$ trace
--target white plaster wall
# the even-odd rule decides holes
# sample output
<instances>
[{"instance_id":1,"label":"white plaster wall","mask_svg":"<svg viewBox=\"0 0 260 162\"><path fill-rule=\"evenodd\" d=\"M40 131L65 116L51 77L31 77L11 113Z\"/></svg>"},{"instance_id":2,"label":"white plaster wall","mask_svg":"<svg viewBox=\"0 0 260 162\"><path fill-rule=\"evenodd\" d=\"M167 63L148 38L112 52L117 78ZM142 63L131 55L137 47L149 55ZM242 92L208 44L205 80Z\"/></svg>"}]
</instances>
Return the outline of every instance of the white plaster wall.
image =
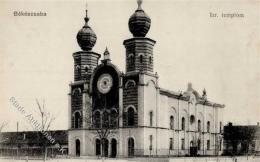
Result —
<instances>
[{"instance_id":1,"label":"white plaster wall","mask_svg":"<svg viewBox=\"0 0 260 162\"><path fill-rule=\"evenodd\" d=\"M144 75L144 85L145 83L144 90L144 108L143 106L144 114L144 126L150 126L150 116L149 114L152 110L153 114L153 122L152 120L153 125L151 126L156 126L157 124L157 119L156 121L159 112L157 110L157 102L160 102L158 101L157 100L156 81L155 78L150 76Z\"/></svg>"},{"instance_id":2,"label":"white plaster wall","mask_svg":"<svg viewBox=\"0 0 260 162\"><path fill-rule=\"evenodd\" d=\"M136 150L140 150L144 149L144 129L142 128L122 128L121 130L120 128L120 133L121 137L119 138L122 139L118 142L122 142L122 148L120 153L119 151L119 155L124 157L128 156L128 140L131 136L134 140L135 144L135 148Z\"/></svg>"},{"instance_id":3,"label":"white plaster wall","mask_svg":"<svg viewBox=\"0 0 260 162\"><path fill-rule=\"evenodd\" d=\"M169 128L169 110L170 110L168 106L169 106L168 103L168 97L163 95L160 95L159 98L159 110L157 115L158 117L158 126L161 127L165 128Z\"/></svg>"}]
</instances>

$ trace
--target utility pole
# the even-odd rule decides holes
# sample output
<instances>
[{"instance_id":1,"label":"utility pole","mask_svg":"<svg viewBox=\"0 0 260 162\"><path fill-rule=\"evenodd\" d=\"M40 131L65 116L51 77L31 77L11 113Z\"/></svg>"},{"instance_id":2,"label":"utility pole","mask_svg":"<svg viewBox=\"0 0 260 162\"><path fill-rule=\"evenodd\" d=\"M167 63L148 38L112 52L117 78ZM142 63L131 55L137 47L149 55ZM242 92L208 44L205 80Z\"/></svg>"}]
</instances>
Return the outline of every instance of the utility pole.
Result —
<instances>
[{"instance_id":1,"label":"utility pole","mask_svg":"<svg viewBox=\"0 0 260 162\"><path fill-rule=\"evenodd\" d=\"M18 136L19 126L19 122L17 120L17 131L16 136L17 150L17 159L19 155L19 147Z\"/></svg>"}]
</instances>

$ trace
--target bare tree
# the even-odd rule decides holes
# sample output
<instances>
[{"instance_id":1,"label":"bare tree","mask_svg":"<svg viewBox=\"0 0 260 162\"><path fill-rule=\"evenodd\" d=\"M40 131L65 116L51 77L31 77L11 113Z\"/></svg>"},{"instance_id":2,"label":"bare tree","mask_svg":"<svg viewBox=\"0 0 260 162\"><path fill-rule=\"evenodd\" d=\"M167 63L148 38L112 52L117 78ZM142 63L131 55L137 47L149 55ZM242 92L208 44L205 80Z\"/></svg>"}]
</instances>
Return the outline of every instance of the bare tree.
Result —
<instances>
[{"instance_id":1,"label":"bare tree","mask_svg":"<svg viewBox=\"0 0 260 162\"><path fill-rule=\"evenodd\" d=\"M8 123L7 122L3 122L1 123L0 124L0 143L5 141L8 139L3 139L2 134L2 130L6 127Z\"/></svg>"},{"instance_id":2,"label":"bare tree","mask_svg":"<svg viewBox=\"0 0 260 162\"><path fill-rule=\"evenodd\" d=\"M49 112L47 110L45 106L45 100L42 101L42 104L40 103L38 99L36 99L37 106L38 112L39 115L41 120L40 131L38 134L39 143L42 147L44 157L44 161L46 160L47 156L47 150L48 144L50 144L51 143L50 138L51 138L51 134L49 134L49 129L51 126L51 125L55 119L54 115L53 115Z\"/></svg>"},{"instance_id":3,"label":"bare tree","mask_svg":"<svg viewBox=\"0 0 260 162\"><path fill-rule=\"evenodd\" d=\"M49 129L52 123L55 119L54 115L53 115L49 112L46 110L45 105L45 100L43 100L42 105L39 103L38 99L36 99L37 107L39 111L41 119L41 130L45 131L49 131Z\"/></svg>"},{"instance_id":4,"label":"bare tree","mask_svg":"<svg viewBox=\"0 0 260 162\"><path fill-rule=\"evenodd\" d=\"M7 126L8 123L7 122L4 122L0 123L0 133L1 133L3 129Z\"/></svg>"}]
</instances>

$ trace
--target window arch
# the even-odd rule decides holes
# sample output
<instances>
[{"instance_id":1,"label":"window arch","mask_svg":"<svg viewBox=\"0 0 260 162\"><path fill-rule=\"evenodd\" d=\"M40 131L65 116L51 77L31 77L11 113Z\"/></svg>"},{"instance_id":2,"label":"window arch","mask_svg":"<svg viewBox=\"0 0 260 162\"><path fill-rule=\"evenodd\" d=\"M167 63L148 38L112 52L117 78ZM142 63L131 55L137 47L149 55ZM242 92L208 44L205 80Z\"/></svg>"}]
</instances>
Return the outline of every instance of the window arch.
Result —
<instances>
[{"instance_id":1,"label":"window arch","mask_svg":"<svg viewBox=\"0 0 260 162\"><path fill-rule=\"evenodd\" d=\"M96 128L100 128L101 126L101 115L100 111L96 111L94 114L94 121L93 121L95 129Z\"/></svg>"},{"instance_id":2,"label":"window arch","mask_svg":"<svg viewBox=\"0 0 260 162\"><path fill-rule=\"evenodd\" d=\"M196 116L192 115L190 117L190 122L192 125L195 121L195 117Z\"/></svg>"},{"instance_id":3,"label":"window arch","mask_svg":"<svg viewBox=\"0 0 260 162\"><path fill-rule=\"evenodd\" d=\"M104 111L102 117L102 127L104 128L108 128L109 126L109 113L106 111Z\"/></svg>"},{"instance_id":4,"label":"window arch","mask_svg":"<svg viewBox=\"0 0 260 162\"><path fill-rule=\"evenodd\" d=\"M84 65L85 74L86 73L88 73L88 70L91 68L87 65Z\"/></svg>"},{"instance_id":5,"label":"window arch","mask_svg":"<svg viewBox=\"0 0 260 162\"><path fill-rule=\"evenodd\" d=\"M174 129L174 116L170 116L170 129Z\"/></svg>"},{"instance_id":6,"label":"window arch","mask_svg":"<svg viewBox=\"0 0 260 162\"><path fill-rule=\"evenodd\" d=\"M153 148L153 135L150 135L149 138L150 143L149 150L152 150Z\"/></svg>"},{"instance_id":7,"label":"window arch","mask_svg":"<svg viewBox=\"0 0 260 162\"><path fill-rule=\"evenodd\" d=\"M185 119L186 118L182 117L181 129L184 130L185 130Z\"/></svg>"},{"instance_id":8,"label":"window arch","mask_svg":"<svg viewBox=\"0 0 260 162\"><path fill-rule=\"evenodd\" d=\"M74 128L79 128L80 126L80 121L81 117L80 112L75 112L74 115L74 120L75 118L74 124Z\"/></svg>"},{"instance_id":9,"label":"window arch","mask_svg":"<svg viewBox=\"0 0 260 162\"><path fill-rule=\"evenodd\" d=\"M198 132L201 132L201 120L198 120Z\"/></svg>"},{"instance_id":10,"label":"window arch","mask_svg":"<svg viewBox=\"0 0 260 162\"><path fill-rule=\"evenodd\" d=\"M151 126L153 126L153 111L150 111L149 113L150 125Z\"/></svg>"},{"instance_id":11,"label":"window arch","mask_svg":"<svg viewBox=\"0 0 260 162\"><path fill-rule=\"evenodd\" d=\"M139 56L140 62L141 63L143 63L143 55L141 55Z\"/></svg>"},{"instance_id":12,"label":"window arch","mask_svg":"<svg viewBox=\"0 0 260 162\"><path fill-rule=\"evenodd\" d=\"M207 150L210 150L210 140L207 140Z\"/></svg>"},{"instance_id":13,"label":"window arch","mask_svg":"<svg viewBox=\"0 0 260 162\"><path fill-rule=\"evenodd\" d=\"M170 138L169 149L172 150L173 150L173 138Z\"/></svg>"},{"instance_id":14,"label":"window arch","mask_svg":"<svg viewBox=\"0 0 260 162\"><path fill-rule=\"evenodd\" d=\"M127 111L127 120L128 126L134 126L135 124L134 118L135 112L134 108L133 107L129 107Z\"/></svg>"},{"instance_id":15,"label":"window arch","mask_svg":"<svg viewBox=\"0 0 260 162\"><path fill-rule=\"evenodd\" d=\"M81 76L81 67L78 65L76 65L76 70L79 76L80 74Z\"/></svg>"},{"instance_id":16,"label":"window arch","mask_svg":"<svg viewBox=\"0 0 260 162\"><path fill-rule=\"evenodd\" d=\"M185 139L183 137L181 140L181 149L184 150L185 148Z\"/></svg>"},{"instance_id":17,"label":"window arch","mask_svg":"<svg viewBox=\"0 0 260 162\"><path fill-rule=\"evenodd\" d=\"M136 86L136 82L133 80L128 80L125 85L126 90L128 88L135 87Z\"/></svg>"},{"instance_id":18,"label":"window arch","mask_svg":"<svg viewBox=\"0 0 260 162\"><path fill-rule=\"evenodd\" d=\"M210 121L208 121L207 124L207 131L209 134L210 130Z\"/></svg>"},{"instance_id":19,"label":"window arch","mask_svg":"<svg viewBox=\"0 0 260 162\"><path fill-rule=\"evenodd\" d=\"M77 96L81 94L81 89L79 88L75 88L74 90L73 88L72 94L73 96Z\"/></svg>"},{"instance_id":20,"label":"window arch","mask_svg":"<svg viewBox=\"0 0 260 162\"><path fill-rule=\"evenodd\" d=\"M117 109L112 109L111 111L111 115L110 124L112 128L116 128L118 124L118 114L116 110Z\"/></svg>"},{"instance_id":21,"label":"window arch","mask_svg":"<svg viewBox=\"0 0 260 162\"><path fill-rule=\"evenodd\" d=\"M190 147L194 147L194 141L192 139L190 142Z\"/></svg>"},{"instance_id":22,"label":"window arch","mask_svg":"<svg viewBox=\"0 0 260 162\"><path fill-rule=\"evenodd\" d=\"M220 126L219 130L221 134L222 132L222 123L221 121L219 126Z\"/></svg>"},{"instance_id":23,"label":"window arch","mask_svg":"<svg viewBox=\"0 0 260 162\"><path fill-rule=\"evenodd\" d=\"M129 64L132 65L134 64L134 58L133 54L130 54L128 57Z\"/></svg>"},{"instance_id":24,"label":"window arch","mask_svg":"<svg viewBox=\"0 0 260 162\"><path fill-rule=\"evenodd\" d=\"M197 142L198 143L197 146L198 150L201 150L201 140L199 138Z\"/></svg>"}]
</instances>

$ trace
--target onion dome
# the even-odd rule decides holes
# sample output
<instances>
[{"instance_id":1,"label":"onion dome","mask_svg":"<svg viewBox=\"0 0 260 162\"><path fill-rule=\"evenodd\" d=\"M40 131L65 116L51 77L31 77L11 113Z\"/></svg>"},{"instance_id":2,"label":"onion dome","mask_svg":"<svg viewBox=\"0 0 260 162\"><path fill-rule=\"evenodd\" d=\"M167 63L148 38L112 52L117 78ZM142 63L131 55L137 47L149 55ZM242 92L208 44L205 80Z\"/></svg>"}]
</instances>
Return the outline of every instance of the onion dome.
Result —
<instances>
[{"instance_id":1,"label":"onion dome","mask_svg":"<svg viewBox=\"0 0 260 162\"><path fill-rule=\"evenodd\" d=\"M88 24L89 19L87 15L87 9L86 12L86 17L84 18L85 22L85 25L81 28L83 29L80 29L77 35L77 41L82 50L87 51L91 51L95 44L97 39L96 35L89 25Z\"/></svg>"},{"instance_id":2,"label":"onion dome","mask_svg":"<svg viewBox=\"0 0 260 162\"><path fill-rule=\"evenodd\" d=\"M137 3L138 3L138 7L134 14L130 17L128 24L130 32L132 33L134 37L145 37L149 30L150 29L151 21L150 17L146 14L142 8L141 9L142 0L138 0Z\"/></svg>"}]
</instances>

